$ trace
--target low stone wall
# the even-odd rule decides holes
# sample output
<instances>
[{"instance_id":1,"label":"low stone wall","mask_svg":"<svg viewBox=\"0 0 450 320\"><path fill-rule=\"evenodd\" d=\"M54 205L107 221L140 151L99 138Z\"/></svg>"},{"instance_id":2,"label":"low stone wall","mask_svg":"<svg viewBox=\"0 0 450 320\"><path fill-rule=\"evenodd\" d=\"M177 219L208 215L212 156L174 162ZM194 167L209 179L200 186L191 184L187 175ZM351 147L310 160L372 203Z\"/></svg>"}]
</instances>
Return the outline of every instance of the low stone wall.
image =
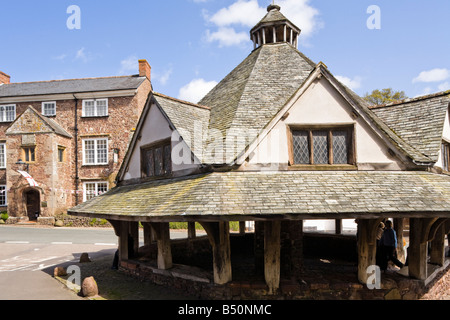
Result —
<instances>
[{"instance_id":1,"label":"low stone wall","mask_svg":"<svg viewBox=\"0 0 450 320\"><path fill-rule=\"evenodd\" d=\"M197 268L180 265L175 265L171 270L159 270L154 266L136 261L122 261L119 270L142 281L150 281L155 284L174 288L194 297L211 300L277 300L281 299L288 300L417 300L426 295L428 291L435 291L435 285L425 286L423 281L406 278L398 278L386 277L382 280L381 289L370 289L359 283L336 279L328 282L307 277L296 281L290 280L281 280L280 288L276 294L269 294L267 286L263 280L247 281L233 281L224 285L214 285L212 278L212 273ZM441 277L448 277L450 273L448 267L442 271ZM438 285L443 286L442 281L437 280Z\"/></svg>"},{"instance_id":2,"label":"low stone wall","mask_svg":"<svg viewBox=\"0 0 450 320\"><path fill-rule=\"evenodd\" d=\"M317 259L304 258L305 269L296 280L287 280L282 278L278 292L274 295L269 294L263 275L241 276L242 269L233 269L233 281L224 285L217 285L213 284L212 259L209 241L205 237L189 240L181 239L172 241L172 250L174 266L171 270L159 270L156 266L156 245L152 243L140 257L134 260L122 261L119 270L142 281L149 281L156 284L174 288L197 298L215 300L271 300L275 299L298 300L417 300L437 287L445 285L439 279L450 275L448 264L439 271L438 276L434 282L426 286L425 282L408 278L390 271L381 275L382 279L380 289L371 289L357 281L357 268L352 262L353 256L343 265L334 265L327 260L317 268ZM354 238L321 235L317 236L308 234L304 246L304 251L319 253L317 249L318 244L327 246L327 241L336 244L349 242L351 251ZM232 249L232 263L237 247L243 254L247 249L251 261L252 253L248 251L248 247L252 242L252 234L248 234L244 237L235 235L230 238ZM341 256L347 249L343 249L339 252L334 252L333 255ZM247 271L251 273L255 268L246 264Z\"/></svg>"},{"instance_id":3,"label":"low stone wall","mask_svg":"<svg viewBox=\"0 0 450 320\"><path fill-rule=\"evenodd\" d=\"M90 218L71 216L66 214L63 214L52 217L41 217L43 216L37 218L36 224L44 226L54 226L57 221L63 222L57 226L70 227L100 227L111 228L112 226L107 220L101 219ZM9 217L4 223L10 225L28 223L29 221L28 217Z\"/></svg>"}]
</instances>

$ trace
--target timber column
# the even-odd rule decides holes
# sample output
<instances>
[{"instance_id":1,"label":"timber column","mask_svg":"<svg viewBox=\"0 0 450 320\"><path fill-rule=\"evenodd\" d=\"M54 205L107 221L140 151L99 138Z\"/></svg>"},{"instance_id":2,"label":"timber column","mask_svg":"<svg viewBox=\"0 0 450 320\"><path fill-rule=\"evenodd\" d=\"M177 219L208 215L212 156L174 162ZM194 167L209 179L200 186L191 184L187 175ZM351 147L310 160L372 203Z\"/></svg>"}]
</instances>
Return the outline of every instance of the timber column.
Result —
<instances>
[{"instance_id":1,"label":"timber column","mask_svg":"<svg viewBox=\"0 0 450 320\"><path fill-rule=\"evenodd\" d=\"M362 283L367 285L368 275L367 270L368 267L376 264L376 231L382 219L358 219L358 237L357 241L358 257L358 280Z\"/></svg>"},{"instance_id":2,"label":"timber column","mask_svg":"<svg viewBox=\"0 0 450 320\"><path fill-rule=\"evenodd\" d=\"M220 285L228 283L232 280L231 253L230 245L229 222L200 222L206 231L212 248L213 257L213 261L214 283Z\"/></svg>"}]
</instances>

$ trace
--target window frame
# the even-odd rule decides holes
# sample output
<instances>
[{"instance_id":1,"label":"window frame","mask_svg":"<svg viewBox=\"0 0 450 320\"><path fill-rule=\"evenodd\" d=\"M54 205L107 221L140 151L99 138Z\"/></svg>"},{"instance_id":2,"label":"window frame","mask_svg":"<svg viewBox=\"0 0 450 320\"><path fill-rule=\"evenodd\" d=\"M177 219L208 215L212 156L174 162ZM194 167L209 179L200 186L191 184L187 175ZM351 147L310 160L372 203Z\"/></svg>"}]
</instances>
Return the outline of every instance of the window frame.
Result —
<instances>
[{"instance_id":1,"label":"window frame","mask_svg":"<svg viewBox=\"0 0 450 320\"><path fill-rule=\"evenodd\" d=\"M357 161L356 156L356 148L355 123L350 124L312 125L288 125L287 127L289 162L289 169L326 170L355 170ZM347 137L349 138L348 145L348 155L347 164L334 164L333 151L333 131L347 131L348 133ZM294 157L294 148L293 133L296 131L308 131L309 155L309 164L296 164ZM328 164L315 164L314 159L313 132L316 131L327 131L328 157Z\"/></svg>"},{"instance_id":2,"label":"window frame","mask_svg":"<svg viewBox=\"0 0 450 320\"><path fill-rule=\"evenodd\" d=\"M441 146L441 159L442 169L444 172L449 173L450 171L450 142L443 140Z\"/></svg>"},{"instance_id":3,"label":"window frame","mask_svg":"<svg viewBox=\"0 0 450 320\"><path fill-rule=\"evenodd\" d=\"M98 190L99 184L106 184L106 192L110 190L109 187L109 182L107 181L87 181L83 182L83 202L85 202L99 196L100 195ZM88 199L87 198L87 185L94 185L95 190L95 194L92 198Z\"/></svg>"},{"instance_id":4,"label":"window frame","mask_svg":"<svg viewBox=\"0 0 450 320\"><path fill-rule=\"evenodd\" d=\"M102 117L108 117L109 115L109 103L108 98L103 98L99 99L84 99L82 102L82 117L88 118L91 117L97 118ZM98 114L98 102L100 101L106 101L105 109L105 114ZM93 111L95 112L92 114L86 114L86 103L89 102L94 102Z\"/></svg>"},{"instance_id":5,"label":"window frame","mask_svg":"<svg viewBox=\"0 0 450 320\"><path fill-rule=\"evenodd\" d=\"M26 145L21 147L22 157L23 161L27 163L32 163L36 162L36 146L34 145ZM28 153L32 151L30 150L33 150L33 153ZM28 156L29 160L27 160L27 156Z\"/></svg>"},{"instance_id":6,"label":"window frame","mask_svg":"<svg viewBox=\"0 0 450 320\"><path fill-rule=\"evenodd\" d=\"M167 138L169 139L164 139L147 145L141 146L140 150L141 160L141 179L159 179L168 177L172 176L173 172L173 165L171 156L172 148L171 138ZM155 150L160 148L162 149L162 165L163 165L162 169L164 173L160 175L152 174L154 175L147 175L146 170L147 166L146 165L146 160L144 157L145 154L151 150ZM166 147L170 147L169 159L166 159L164 150ZM156 161L153 161L153 165L154 167L153 171L156 172L156 166L155 168ZM169 167L166 171L165 164L168 164Z\"/></svg>"},{"instance_id":7,"label":"window frame","mask_svg":"<svg viewBox=\"0 0 450 320\"><path fill-rule=\"evenodd\" d=\"M1 154L3 157L3 166L2 164L0 160L0 170L1 169L6 169L7 164L6 149L6 142L0 142L0 146L3 146L3 155L0 151L0 159L1 161Z\"/></svg>"},{"instance_id":8,"label":"window frame","mask_svg":"<svg viewBox=\"0 0 450 320\"><path fill-rule=\"evenodd\" d=\"M5 185L0 185L0 207L4 207L8 206L7 188L7 186ZM4 194L4 203L1 202L2 198L1 193L3 192Z\"/></svg>"},{"instance_id":9,"label":"window frame","mask_svg":"<svg viewBox=\"0 0 450 320\"><path fill-rule=\"evenodd\" d=\"M56 101L45 101L44 103L43 101L41 105L42 115L48 117L52 117L56 116L56 107L57 109ZM47 104L53 104L54 106L54 113L52 114L46 114L45 111L45 105Z\"/></svg>"},{"instance_id":10,"label":"window frame","mask_svg":"<svg viewBox=\"0 0 450 320\"><path fill-rule=\"evenodd\" d=\"M90 138L82 139L82 148L83 166L87 166L108 165L109 161L109 139L106 137L102 138ZM101 141L106 141L106 161L104 162L99 162L98 159L98 142ZM88 142L94 142L94 163L87 162L86 159L86 142L90 141Z\"/></svg>"},{"instance_id":11,"label":"window frame","mask_svg":"<svg viewBox=\"0 0 450 320\"><path fill-rule=\"evenodd\" d=\"M15 121L16 117L16 104L3 104L5 105L0 105L0 123L4 123L11 122ZM9 107L13 107L13 113L14 115L12 120L9 120L7 117L7 110L5 110Z\"/></svg>"},{"instance_id":12,"label":"window frame","mask_svg":"<svg viewBox=\"0 0 450 320\"><path fill-rule=\"evenodd\" d=\"M57 151L58 151L57 155L58 161L58 163L64 163L65 161L65 153L66 147L60 146L58 146ZM60 153L61 152L63 153Z\"/></svg>"}]
</instances>

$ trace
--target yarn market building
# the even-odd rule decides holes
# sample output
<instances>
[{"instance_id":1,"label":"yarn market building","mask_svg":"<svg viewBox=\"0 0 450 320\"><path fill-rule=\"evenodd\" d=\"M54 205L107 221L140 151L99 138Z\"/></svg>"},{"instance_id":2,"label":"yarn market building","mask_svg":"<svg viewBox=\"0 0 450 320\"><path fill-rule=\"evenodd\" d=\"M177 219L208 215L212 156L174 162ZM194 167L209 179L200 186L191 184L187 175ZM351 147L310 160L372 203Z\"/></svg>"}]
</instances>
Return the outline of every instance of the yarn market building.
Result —
<instances>
[{"instance_id":1,"label":"yarn market building","mask_svg":"<svg viewBox=\"0 0 450 320\"><path fill-rule=\"evenodd\" d=\"M418 299L436 280L436 275L447 270L446 236L449 232L450 204L449 151L450 134L449 117L450 91L382 106L373 107L337 80L323 62L315 63L296 49L301 30L280 13L280 6L270 5L267 15L249 32L255 49L196 105L151 91L117 178L117 187L69 210L70 215L106 219L112 224L119 239L120 269L133 275L185 290L204 298L219 299L248 298L267 299L283 297L289 299L329 298L334 299ZM399 238L398 255L408 267L381 275L381 289L371 291L372 268L376 263L376 236L379 223L392 218ZM303 221L320 219L335 221L336 234L316 234L303 231ZM188 222L188 239L170 240L169 222ZM342 222L347 219L357 221L357 235L342 234ZM194 223L201 224L208 237L195 237ZM241 227L240 233L229 232L231 221L238 221ZM139 223L144 227L144 247L139 247ZM254 221L254 232L244 232L244 224ZM405 256L403 240L407 240L408 252Z\"/></svg>"}]
</instances>

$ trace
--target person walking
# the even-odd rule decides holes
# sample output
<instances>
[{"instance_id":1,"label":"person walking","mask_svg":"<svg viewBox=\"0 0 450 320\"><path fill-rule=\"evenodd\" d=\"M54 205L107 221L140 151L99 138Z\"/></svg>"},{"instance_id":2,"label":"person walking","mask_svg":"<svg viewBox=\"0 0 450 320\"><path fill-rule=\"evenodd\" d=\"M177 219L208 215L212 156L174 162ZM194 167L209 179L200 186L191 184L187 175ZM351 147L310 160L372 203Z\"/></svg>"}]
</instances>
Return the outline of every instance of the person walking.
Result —
<instances>
[{"instance_id":1,"label":"person walking","mask_svg":"<svg viewBox=\"0 0 450 320\"><path fill-rule=\"evenodd\" d=\"M387 220L385 224L385 229L382 236L380 240L380 247L382 256L382 260L380 263L380 270L386 271L389 261L391 261L398 267L402 269L404 265L397 258L396 252L397 246L397 238L395 230L392 227L392 221Z\"/></svg>"}]
</instances>

